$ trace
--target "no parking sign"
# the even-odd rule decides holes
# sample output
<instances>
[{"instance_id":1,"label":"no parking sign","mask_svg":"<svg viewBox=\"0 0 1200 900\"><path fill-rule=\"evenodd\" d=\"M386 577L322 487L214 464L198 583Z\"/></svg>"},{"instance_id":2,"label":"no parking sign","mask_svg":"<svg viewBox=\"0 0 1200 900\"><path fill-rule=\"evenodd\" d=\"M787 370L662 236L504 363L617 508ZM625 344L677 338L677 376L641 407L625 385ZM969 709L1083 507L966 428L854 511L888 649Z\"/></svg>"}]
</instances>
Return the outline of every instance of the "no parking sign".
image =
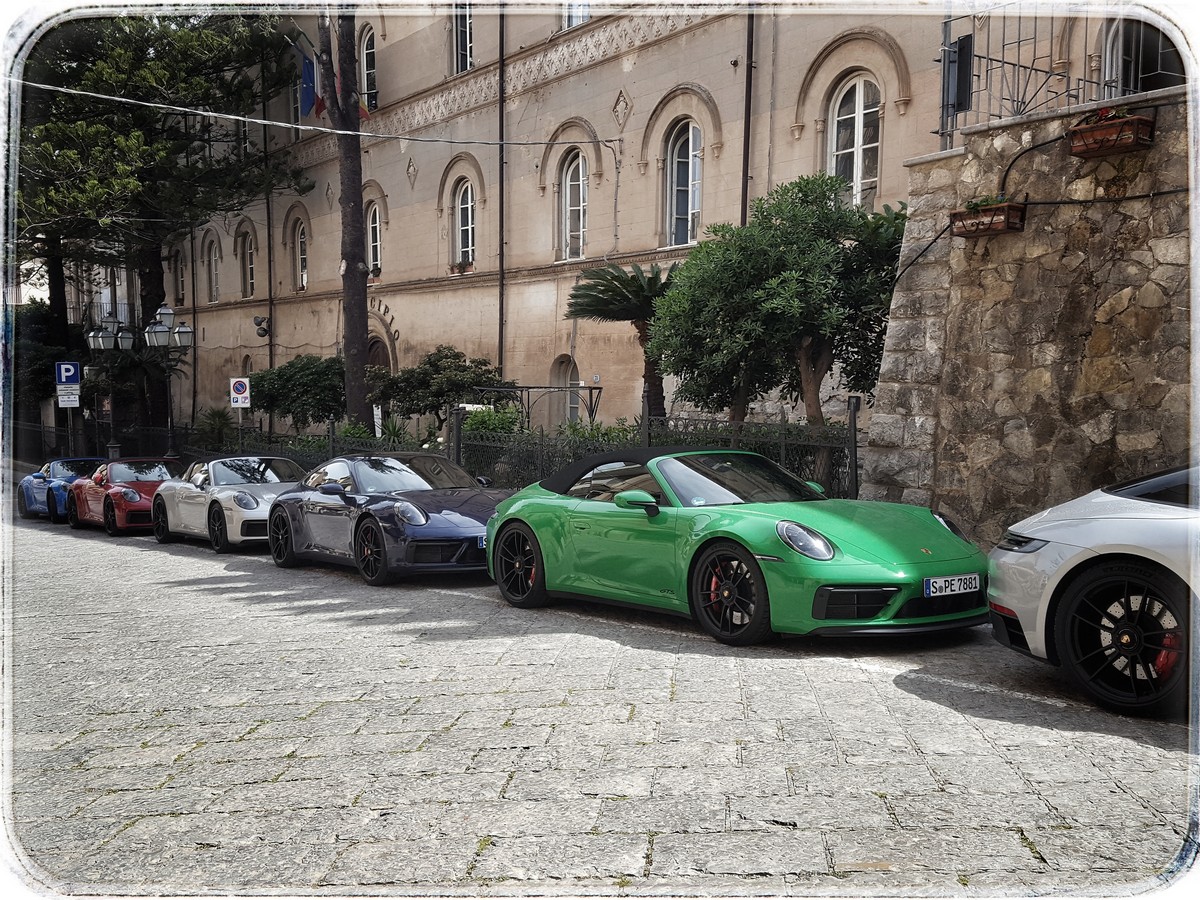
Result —
<instances>
[{"instance_id":1,"label":"no parking sign","mask_svg":"<svg viewBox=\"0 0 1200 900\"><path fill-rule=\"evenodd\" d=\"M249 408L251 404L250 384L248 378L230 378L230 397L231 407L236 408Z\"/></svg>"}]
</instances>

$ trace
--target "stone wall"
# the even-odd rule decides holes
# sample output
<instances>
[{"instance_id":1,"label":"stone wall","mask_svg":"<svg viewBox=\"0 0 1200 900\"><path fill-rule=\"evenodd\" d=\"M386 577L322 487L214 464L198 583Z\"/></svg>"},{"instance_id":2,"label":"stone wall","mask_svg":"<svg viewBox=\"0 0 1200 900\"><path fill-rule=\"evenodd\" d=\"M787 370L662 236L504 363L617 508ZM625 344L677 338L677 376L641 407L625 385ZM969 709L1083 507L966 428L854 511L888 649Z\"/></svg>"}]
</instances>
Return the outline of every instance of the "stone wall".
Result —
<instances>
[{"instance_id":1,"label":"stone wall","mask_svg":"<svg viewBox=\"0 0 1200 900\"><path fill-rule=\"evenodd\" d=\"M1009 524L1048 506L1108 483L1188 460L1190 444L1190 316L1189 139L1184 94L1173 90L1140 96L1136 104L1156 119L1155 141L1149 149L1089 160L1069 156L1062 133L1099 104L1076 107L1067 116L1029 117L963 133L964 148L910 163L910 216L863 466L863 497L931 505L955 518L981 545L990 546ZM1025 230L982 237L951 237L948 212L1003 188L1011 199L1029 198Z\"/></svg>"}]
</instances>

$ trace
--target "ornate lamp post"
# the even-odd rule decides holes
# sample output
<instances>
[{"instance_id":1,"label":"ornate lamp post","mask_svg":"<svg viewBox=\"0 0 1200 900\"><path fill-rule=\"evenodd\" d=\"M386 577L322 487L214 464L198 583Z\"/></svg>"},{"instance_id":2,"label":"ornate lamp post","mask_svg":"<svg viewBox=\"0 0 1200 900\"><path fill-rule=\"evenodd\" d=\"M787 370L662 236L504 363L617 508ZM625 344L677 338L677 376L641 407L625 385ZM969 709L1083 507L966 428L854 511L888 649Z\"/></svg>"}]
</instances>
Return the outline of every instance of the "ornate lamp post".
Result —
<instances>
[{"instance_id":1,"label":"ornate lamp post","mask_svg":"<svg viewBox=\"0 0 1200 900\"><path fill-rule=\"evenodd\" d=\"M147 346L162 353L162 362L166 373L168 424L168 444L167 455L176 455L173 410L173 393L171 380L183 359L190 351L194 343L194 330L183 322L173 328L176 317L175 309L163 303L156 312L156 319L147 325L144 334Z\"/></svg>"},{"instance_id":2,"label":"ornate lamp post","mask_svg":"<svg viewBox=\"0 0 1200 900\"><path fill-rule=\"evenodd\" d=\"M175 325L176 311L164 303L156 312L156 318L148 324L142 333L146 346L158 355L166 375L167 397L168 455L176 454L175 445L172 378L194 344L194 330L183 322ZM132 352L136 342L135 332L109 314L102 318L99 324L86 334L87 345L98 357L98 366L88 367L90 374L107 373L111 379L115 354ZM109 399L110 411L112 407L112 395L110 390ZM110 454L114 452L110 443Z\"/></svg>"}]
</instances>

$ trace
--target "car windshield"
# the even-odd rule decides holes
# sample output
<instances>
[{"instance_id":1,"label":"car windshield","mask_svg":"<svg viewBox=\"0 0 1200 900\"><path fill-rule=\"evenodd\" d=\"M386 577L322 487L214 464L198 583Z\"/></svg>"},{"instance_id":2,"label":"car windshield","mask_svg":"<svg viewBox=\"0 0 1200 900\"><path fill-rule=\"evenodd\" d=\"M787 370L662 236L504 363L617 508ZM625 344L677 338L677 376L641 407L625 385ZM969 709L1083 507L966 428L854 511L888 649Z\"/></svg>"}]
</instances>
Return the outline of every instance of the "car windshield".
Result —
<instances>
[{"instance_id":1,"label":"car windshield","mask_svg":"<svg viewBox=\"0 0 1200 900\"><path fill-rule=\"evenodd\" d=\"M182 464L174 461L147 460L147 461L112 463L108 469L108 478L111 483L123 483L161 481L181 477L183 470Z\"/></svg>"},{"instance_id":2,"label":"car windshield","mask_svg":"<svg viewBox=\"0 0 1200 900\"><path fill-rule=\"evenodd\" d=\"M822 500L826 499L798 478L765 457L741 453L707 453L661 459L658 464L658 469L685 508L748 503L772 503Z\"/></svg>"},{"instance_id":3,"label":"car windshield","mask_svg":"<svg viewBox=\"0 0 1200 900\"><path fill-rule=\"evenodd\" d=\"M64 460L53 463L50 469L50 477L58 479L89 476L95 472L101 461L97 459L80 459L76 460Z\"/></svg>"},{"instance_id":4,"label":"car windshield","mask_svg":"<svg viewBox=\"0 0 1200 900\"><path fill-rule=\"evenodd\" d=\"M212 485L267 484L299 481L305 475L304 470L297 464L288 458L274 458L244 457L214 461L208 466Z\"/></svg>"},{"instance_id":5,"label":"car windshield","mask_svg":"<svg viewBox=\"0 0 1200 900\"><path fill-rule=\"evenodd\" d=\"M354 466L354 478L362 493L382 493L454 488L477 488L481 486L465 470L447 459L432 454L402 460L386 457L377 457L355 461Z\"/></svg>"},{"instance_id":6,"label":"car windshield","mask_svg":"<svg viewBox=\"0 0 1200 900\"><path fill-rule=\"evenodd\" d=\"M1200 500L1197 493L1197 468L1191 467L1168 471L1105 488L1105 492L1132 499L1194 509L1200 508Z\"/></svg>"}]
</instances>

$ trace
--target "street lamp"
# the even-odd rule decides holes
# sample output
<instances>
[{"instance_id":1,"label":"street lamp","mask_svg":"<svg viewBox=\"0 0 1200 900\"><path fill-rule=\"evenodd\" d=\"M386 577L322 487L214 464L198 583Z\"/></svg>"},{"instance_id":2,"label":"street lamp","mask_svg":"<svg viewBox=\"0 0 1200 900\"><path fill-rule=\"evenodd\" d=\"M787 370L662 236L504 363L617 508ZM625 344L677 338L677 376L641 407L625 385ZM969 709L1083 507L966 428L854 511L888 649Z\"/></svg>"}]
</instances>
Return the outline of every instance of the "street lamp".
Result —
<instances>
[{"instance_id":1,"label":"street lamp","mask_svg":"<svg viewBox=\"0 0 1200 900\"><path fill-rule=\"evenodd\" d=\"M122 323L111 312L102 317L98 325L87 332L85 337L87 345L92 352L98 355L99 365L85 367L85 378L92 378L105 373L109 378L109 397L108 401L110 432L109 455L115 452L112 441L115 435L111 433L113 401L112 394L112 371L113 361L111 357L114 350L123 353L131 351L135 342L135 333ZM98 446L100 442L100 417L98 406L96 412L96 436Z\"/></svg>"},{"instance_id":2,"label":"street lamp","mask_svg":"<svg viewBox=\"0 0 1200 900\"><path fill-rule=\"evenodd\" d=\"M196 335L186 322L181 322L172 330L171 326L175 323L175 311L164 303L155 314L156 318L145 329L146 346L163 354L163 367L167 375L167 456L175 456L175 400L174 393L171 389L171 380L179 364L192 348Z\"/></svg>"}]
</instances>

